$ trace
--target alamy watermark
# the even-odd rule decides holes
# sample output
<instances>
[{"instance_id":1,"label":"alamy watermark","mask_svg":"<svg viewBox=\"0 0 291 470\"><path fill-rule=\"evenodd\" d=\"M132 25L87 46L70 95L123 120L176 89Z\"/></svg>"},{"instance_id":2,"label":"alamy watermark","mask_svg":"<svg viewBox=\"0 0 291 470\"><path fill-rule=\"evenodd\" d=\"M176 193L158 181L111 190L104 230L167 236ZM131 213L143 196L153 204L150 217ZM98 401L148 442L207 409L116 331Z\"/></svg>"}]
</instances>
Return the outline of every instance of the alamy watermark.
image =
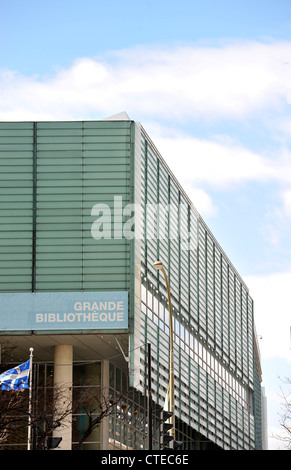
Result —
<instances>
[{"instance_id":1,"label":"alamy watermark","mask_svg":"<svg viewBox=\"0 0 291 470\"><path fill-rule=\"evenodd\" d=\"M192 250L197 248L197 216L195 211L185 203L178 204L146 203L144 207L137 203L123 204L122 196L118 195L113 197L113 207L103 203L98 203L93 206L91 212L91 216L97 217L91 227L91 232L92 236L95 240L108 239L125 239L130 240L134 239L159 240L179 240L180 246L182 250Z\"/></svg>"}]
</instances>

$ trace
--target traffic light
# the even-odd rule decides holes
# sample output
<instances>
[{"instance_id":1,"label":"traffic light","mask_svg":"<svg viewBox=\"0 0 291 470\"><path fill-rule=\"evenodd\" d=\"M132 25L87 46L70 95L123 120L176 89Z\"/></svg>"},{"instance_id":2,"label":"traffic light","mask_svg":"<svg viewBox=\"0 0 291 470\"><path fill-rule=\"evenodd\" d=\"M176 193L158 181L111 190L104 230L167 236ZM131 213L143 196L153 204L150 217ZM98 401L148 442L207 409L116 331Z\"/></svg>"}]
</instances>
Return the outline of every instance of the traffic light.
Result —
<instances>
[{"instance_id":1,"label":"traffic light","mask_svg":"<svg viewBox=\"0 0 291 470\"><path fill-rule=\"evenodd\" d=\"M47 450L56 448L62 440L62 438L60 437L47 437L46 442L46 444Z\"/></svg>"},{"instance_id":2,"label":"traffic light","mask_svg":"<svg viewBox=\"0 0 291 470\"><path fill-rule=\"evenodd\" d=\"M178 441L174 440L173 447L174 450L177 449L182 446L183 442L182 441Z\"/></svg>"},{"instance_id":3,"label":"traffic light","mask_svg":"<svg viewBox=\"0 0 291 470\"><path fill-rule=\"evenodd\" d=\"M173 414L174 413L163 410L162 412L161 410L160 427L160 446L162 450L167 449L169 444L173 439L173 438L169 433L168 431L173 427L173 424L166 422Z\"/></svg>"},{"instance_id":4,"label":"traffic light","mask_svg":"<svg viewBox=\"0 0 291 470\"><path fill-rule=\"evenodd\" d=\"M180 441L173 440L173 435L172 437L169 433L170 429L172 429L173 425L172 423L166 421L173 415L173 413L168 411L163 410L161 413L160 424L160 446L161 450L175 449L179 448L182 444L182 442Z\"/></svg>"}]
</instances>

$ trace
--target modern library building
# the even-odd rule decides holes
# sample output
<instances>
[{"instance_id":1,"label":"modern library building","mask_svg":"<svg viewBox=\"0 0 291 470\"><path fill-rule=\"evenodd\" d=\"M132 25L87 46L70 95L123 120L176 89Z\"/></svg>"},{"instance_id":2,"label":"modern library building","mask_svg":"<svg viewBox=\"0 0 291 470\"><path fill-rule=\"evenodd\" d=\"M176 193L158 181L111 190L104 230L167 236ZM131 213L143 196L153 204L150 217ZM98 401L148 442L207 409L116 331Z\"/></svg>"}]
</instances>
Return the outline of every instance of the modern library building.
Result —
<instances>
[{"instance_id":1,"label":"modern library building","mask_svg":"<svg viewBox=\"0 0 291 470\"><path fill-rule=\"evenodd\" d=\"M180 441L180 450L255 450L264 448L264 398L262 394L260 356L255 328L253 300L245 283L199 214L141 124L130 120L125 112L104 120L60 122L0 122L0 342L6 369L27 361L33 347L32 392L37 399L38 390L65 385L70 411L52 434L61 438L58 449L143 450L161 448L161 411L171 405L172 441ZM95 406L87 410L85 405L74 406L75 390L86 392L91 389L96 393ZM10 435L2 444L3 449L27 449L27 436Z\"/></svg>"}]
</instances>

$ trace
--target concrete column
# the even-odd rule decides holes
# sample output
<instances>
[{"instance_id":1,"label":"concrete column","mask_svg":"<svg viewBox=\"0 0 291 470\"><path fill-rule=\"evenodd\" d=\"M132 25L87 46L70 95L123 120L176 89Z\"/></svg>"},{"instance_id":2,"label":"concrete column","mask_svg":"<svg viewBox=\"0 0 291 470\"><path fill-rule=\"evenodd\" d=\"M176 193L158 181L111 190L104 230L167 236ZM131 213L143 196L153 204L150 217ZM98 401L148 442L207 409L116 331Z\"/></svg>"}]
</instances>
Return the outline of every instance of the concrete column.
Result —
<instances>
[{"instance_id":1,"label":"concrete column","mask_svg":"<svg viewBox=\"0 0 291 470\"><path fill-rule=\"evenodd\" d=\"M72 405L73 357L73 347L70 345L59 345L55 347L54 366L54 385L56 389L56 396L58 396L60 391L61 397L57 398L56 415L61 417L65 410ZM71 413L61 421L61 426L55 429L53 436L56 437L62 437L62 440L57 449L62 450L71 450L72 444L72 415Z\"/></svg>"}]
</instances>

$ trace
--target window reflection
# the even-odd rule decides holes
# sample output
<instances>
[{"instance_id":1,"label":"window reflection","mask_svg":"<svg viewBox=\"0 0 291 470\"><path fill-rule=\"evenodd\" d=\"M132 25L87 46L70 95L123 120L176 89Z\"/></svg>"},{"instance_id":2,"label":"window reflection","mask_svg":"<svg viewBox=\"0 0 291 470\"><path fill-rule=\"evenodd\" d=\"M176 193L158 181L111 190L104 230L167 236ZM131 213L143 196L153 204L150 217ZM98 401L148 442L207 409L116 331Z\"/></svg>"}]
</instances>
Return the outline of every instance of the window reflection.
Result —
<instances>
[{"instance_id":1,"label":"window reflection","mask_svg":"<svg viewBox=\"0 0 291 470\"><path fill-rule=\"evenodd\" d=\"M201 341L196 336L177 314L173 314L173 334L174 342L180 347L214 379L238 401L242 405L251 410L251 393L247 386L243 385L228 369L225 365L221 363L221 359L215 356L213 352ZM147 315L157 325L169 336L169 312L163 302L152 294L153 293L142 284L142 291L141 295L142 301L141 311Z\"/></svg>"}]
</instances>

